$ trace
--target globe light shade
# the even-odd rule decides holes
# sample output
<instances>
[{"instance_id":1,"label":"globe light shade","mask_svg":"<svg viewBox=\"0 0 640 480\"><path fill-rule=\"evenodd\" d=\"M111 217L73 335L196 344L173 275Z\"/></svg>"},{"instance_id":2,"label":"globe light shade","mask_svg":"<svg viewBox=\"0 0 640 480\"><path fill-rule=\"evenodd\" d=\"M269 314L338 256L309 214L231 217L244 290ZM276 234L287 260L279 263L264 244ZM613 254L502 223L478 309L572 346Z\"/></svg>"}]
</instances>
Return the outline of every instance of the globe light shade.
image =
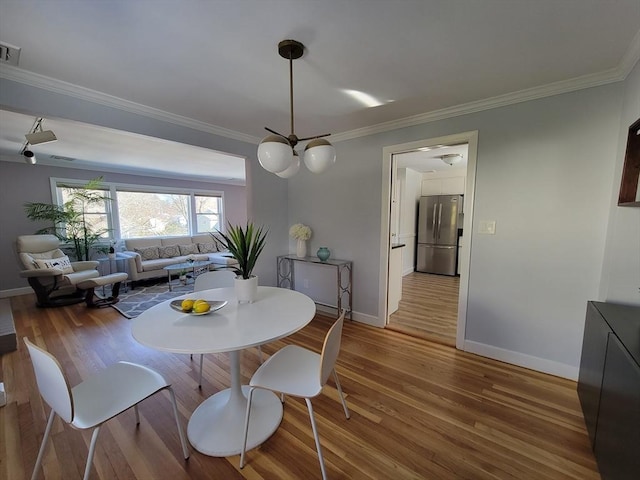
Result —
<instances>
[{"instance_id":1,"label":"globe light shade","mask_svg":"<svg viewBox=\"0 0 640 480\"><path fill-rule=\"evenodd\" d=\"M315 139L306 144L304 155L304 162L308 170L314 173L322 173L335 163L336 157L335 148L326 139Z\"/></svg>"},{"instance_id":2,"label":"globe light shade","mask_svg":"<svg viewBox=\"0 0 640 480\"><path fill-rule=\"evenodd\" d=\"M293 177L298 171L300 167L300 160L299 156L297 152L293 151L293 160L290 166L285 170L281 172L275 174L280 177L285 179Z\"/></svg>"},{"instance_id":3,"label":"globe light shade","mask_svg":"<svg viewBox=\"0 0 640 480\"><path fill-rule=\"evenodd\" d=\"M262 140L258 148L258 158L259 162L264 169L272 173L278 173L287 169L291 164L293 160L293 150L285 138L275 135L269 135Z\"/></svg>"}]
</instances>

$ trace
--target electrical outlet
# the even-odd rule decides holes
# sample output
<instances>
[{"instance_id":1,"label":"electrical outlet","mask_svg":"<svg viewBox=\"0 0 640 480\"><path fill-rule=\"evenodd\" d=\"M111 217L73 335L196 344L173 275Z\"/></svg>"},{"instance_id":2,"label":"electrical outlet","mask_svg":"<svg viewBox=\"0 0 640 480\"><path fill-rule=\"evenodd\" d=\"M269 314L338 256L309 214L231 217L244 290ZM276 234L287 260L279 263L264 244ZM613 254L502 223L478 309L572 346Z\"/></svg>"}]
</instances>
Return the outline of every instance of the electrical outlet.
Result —
<instances>
[{"instance_id":1,"label":"electrical outlet","mask_svg":"<svg viewBox=\"0 0 640 480\"><path fill-rule=\"evenodd\" d=\"M310 287L310 283L308 279L304 279L303 282L303 284L304 288L308 288Z\"/></svg>"}]
</instances>

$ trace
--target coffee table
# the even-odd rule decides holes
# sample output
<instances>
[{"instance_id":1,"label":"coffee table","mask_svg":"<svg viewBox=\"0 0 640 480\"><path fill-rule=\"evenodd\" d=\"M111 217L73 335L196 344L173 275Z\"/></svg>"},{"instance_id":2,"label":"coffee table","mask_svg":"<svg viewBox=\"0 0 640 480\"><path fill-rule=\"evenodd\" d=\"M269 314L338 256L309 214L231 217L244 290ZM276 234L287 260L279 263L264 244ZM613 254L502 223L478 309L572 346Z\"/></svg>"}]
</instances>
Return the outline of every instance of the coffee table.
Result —
<instances>
[{"instance_id":1,"label":"coffee table","mask_svg":"<svg viewBox=\"0 0 640 480\"><path fill-rule=\"evenodd\" d=\"M207 398L193 413L188 423L187 434L192 446L203 454L219 457L240 454L242 447L244 423L246 411L248 386L241 386L240 369L240 353L242 349L259 345L285 337L301 329L313 319L316 309L313 300L297 291L273 287L258 287L257 299L252 303L237 303L234 287L198 291L198 297L207 300L227 300L228 304L219 310L206 315L190 315L174 310L169 306L170 300L157 304L132 320L132 335L141 344L157 350L185 354L199 354L229 352L231 386ZM251 419L247 444L248 450L260 445L276 431L282 419L283 407L278 396L267 390L256 390L253 395ZM184 294L177 299L189 297Z\"/></svg>"},{"instance_id":2,"label":"coffee table","mask_svg":"<svg viewBox=\"0 0 640 480\"><path fill-rule=\"evenodd\" d=\"M206 260L204 261L200 261L186 262L175 264L169 265L162 268L168 272L168 281L169 291L173 291L172 290L171 276L172 272L181 271L191 271L192 275L195 281L196 273L196 269L203 269L203 268L213 264L214 261Z\"/></svg>"}]
</instances>

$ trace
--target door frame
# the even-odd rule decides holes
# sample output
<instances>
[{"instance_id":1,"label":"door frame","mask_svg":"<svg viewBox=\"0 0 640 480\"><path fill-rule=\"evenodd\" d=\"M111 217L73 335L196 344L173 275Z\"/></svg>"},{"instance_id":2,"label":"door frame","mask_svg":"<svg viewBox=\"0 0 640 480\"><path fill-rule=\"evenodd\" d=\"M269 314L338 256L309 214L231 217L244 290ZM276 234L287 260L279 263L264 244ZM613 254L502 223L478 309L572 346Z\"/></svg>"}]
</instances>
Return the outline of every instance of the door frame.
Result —
<instances>
[{"instance_id":1,"label":"door frame","mask_svg":"<svg viewBox=\"0 0 640 480\"><path fill-rule=\"evenodd\" d=\"M470 266L472 239L472 233L478 139L478 130L383 147L382 172L382 196L381 219L380 254L380 265L379 300L380 324L386 326L388 322L388 289L390 248L391 250L390 221L392 180L397 178L392 170L393 162L393 155L423 148L444 145L467 143L468 147L467 172L464 205L464 244L461 251L460 287L459 292L457 329L456 338L456 348L462 350L464 346L466 323Z\"/></svg>"}]
</instances>

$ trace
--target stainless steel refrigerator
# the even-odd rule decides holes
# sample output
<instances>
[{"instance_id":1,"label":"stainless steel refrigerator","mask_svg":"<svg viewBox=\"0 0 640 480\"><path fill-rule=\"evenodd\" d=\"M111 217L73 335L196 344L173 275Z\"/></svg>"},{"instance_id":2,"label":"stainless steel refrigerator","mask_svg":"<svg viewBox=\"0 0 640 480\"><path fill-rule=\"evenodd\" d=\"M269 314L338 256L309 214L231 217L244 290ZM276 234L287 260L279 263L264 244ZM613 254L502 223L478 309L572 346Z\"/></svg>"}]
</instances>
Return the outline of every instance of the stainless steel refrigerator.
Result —
<instances>
[{"instance_id":1,"label":"stainless steel refrigerator","mask_svg":"<svg viewBox=\"0 0 640 480\"><path fill-rule=\"evenodd\" d=\"M456 275L457 258L458 226L462 224L458 218L461 217L463 196L458 195L442 195L438 196L424 196L420 198L418 213L417 271L422 272L449 275Z\"/></svg>"}]
</instances>

